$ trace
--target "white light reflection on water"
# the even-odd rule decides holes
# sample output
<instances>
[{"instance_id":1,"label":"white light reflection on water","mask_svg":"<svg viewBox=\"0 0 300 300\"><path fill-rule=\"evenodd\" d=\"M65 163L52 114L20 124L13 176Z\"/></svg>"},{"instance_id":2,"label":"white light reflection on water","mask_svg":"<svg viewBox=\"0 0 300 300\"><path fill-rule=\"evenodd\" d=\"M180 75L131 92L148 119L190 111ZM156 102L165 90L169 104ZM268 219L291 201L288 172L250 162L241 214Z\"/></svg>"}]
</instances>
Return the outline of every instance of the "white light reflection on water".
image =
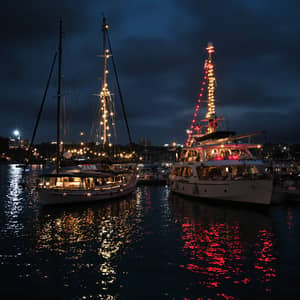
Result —
<instances>
[{"instance_id":1,"label":"white light reflection on water","mask_svg":"<svg viewBox=\"0 0 300 300\"><path fill-rule=\"evenodd\" d=\"M54 210L50 208L45 210L45 214L40 216L40 222L36 231L38 232L36 249L35 250L39 256L43 256L44 254L53 256L62 255L69 267L60 274L63 279L64 287L75 290L79 287L83 292L82 299L89 298L89 294L83 291L94 290L98 290L99 295L105 295L105 298L110 297L107 293L118 284L117 280L120 276L118 266L123 257L130 249L134 248L134 244L143 234L140 224L142 220L140 192L128 198L92 206L88 208L81 206L70 208L58 208ZM54 276L46 269L40 271L41 278L47 276L50 278ZM78 283L74 279L78 274L82 274L82 281ZM83 274L88 274L91 280L87 280Z\"/></svg>"},{"instance_id":2,"label":"white light reflection on water","mask_svg":"<svg viewBox=\"0 0 300 300\"><path fill-rule=\"evenodd\" d=\"M23 189L20 184L22 179L22 168L18 168L17 165L13 164L9 166L8 179L8 189L6 195L7 200L4 205L4 212L6 217L5 228L5 233L8 234L18 236L24 227L20 220L19 216L23 210L22 197L22 193Z\"/></svg>"}]
</instances>

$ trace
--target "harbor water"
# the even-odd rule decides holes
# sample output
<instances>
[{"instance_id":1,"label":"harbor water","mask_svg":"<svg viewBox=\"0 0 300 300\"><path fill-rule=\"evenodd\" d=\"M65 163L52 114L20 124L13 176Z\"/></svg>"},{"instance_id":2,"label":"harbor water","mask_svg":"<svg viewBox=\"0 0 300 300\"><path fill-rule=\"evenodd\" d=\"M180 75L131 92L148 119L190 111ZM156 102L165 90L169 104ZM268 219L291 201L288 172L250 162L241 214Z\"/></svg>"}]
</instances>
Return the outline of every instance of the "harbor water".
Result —
<instances>
[{"instance_id":1,"label":"harbor water","mask_svg":"<svg viewBox=\"0 0 300 300\"><path fill-rule=\"evenodd\" d=\"M300 204L286 203L264 208L225 203L212 203L184 198L170 193L168 187L163 185L139 186L134 194L127 198L99 203L90 203L64 206L42 207L39 203L36 193L25 188L22 184L23 170L15 165L0 165L0 220L1 238L0 249L1 299L300 299Z\"/></svg>"}]
</instances>

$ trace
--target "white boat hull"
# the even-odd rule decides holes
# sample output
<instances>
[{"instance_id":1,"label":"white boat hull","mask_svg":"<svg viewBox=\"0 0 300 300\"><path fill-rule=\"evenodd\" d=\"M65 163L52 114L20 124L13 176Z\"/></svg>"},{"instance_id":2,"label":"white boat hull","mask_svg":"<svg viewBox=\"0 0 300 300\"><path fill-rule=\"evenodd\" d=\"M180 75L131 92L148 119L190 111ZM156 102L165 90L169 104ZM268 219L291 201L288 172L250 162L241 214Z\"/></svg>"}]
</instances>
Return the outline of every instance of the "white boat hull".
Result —
<instances>
[{"instance_id":1,"label":"white boat hull","mask_svg":"<svg viewBox=\"0 0 300 300\"><path fill-rule=\"evenodd\" d=\"M231 201L260 204L269 205L271 202L272 190L273 186L272 179L262 179L254 180L256 179L246 180L248 179L240 180L213 180L209 181L205 180L188 180L172 178L171 175L170 182L170 187L171 191L180 194L193 197L211 199Z\"/></svg>"},{"instance_id":2,"label":"white boat hull","mask_svg":"<svg viewBox=\"0 0 300 300\"><path fill-rule=\"evenodd\" d=\"M76 190L54 189L40 189L38 190L40 202L44 205L59 204L66 204L82 202L101 201L124 197L130 194L135 191L136 185L136 181L129 183L125 186L116 189L100 190Z\"/></svg>"}]
</instances>

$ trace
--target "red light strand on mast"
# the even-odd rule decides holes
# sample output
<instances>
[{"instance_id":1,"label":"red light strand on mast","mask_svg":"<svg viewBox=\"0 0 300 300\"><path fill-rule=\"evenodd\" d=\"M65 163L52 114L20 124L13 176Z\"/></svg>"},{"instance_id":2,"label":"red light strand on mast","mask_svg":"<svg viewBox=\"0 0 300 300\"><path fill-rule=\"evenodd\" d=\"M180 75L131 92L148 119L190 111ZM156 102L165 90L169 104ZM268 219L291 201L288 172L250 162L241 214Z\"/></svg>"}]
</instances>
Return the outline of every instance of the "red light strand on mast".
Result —
<instances>
[{"instance_id":1,"label":"red light strand on mast","mask_svg":"<svg viewBox=\"0 0 300 300\"><path fill-rule=\"evenodd\" d=\"M204 88L203 88L207 83L208 68L208 64L205 64L204 69L205 70L203 79L202 83L202 87L200 88L200 92L199 97L197 100L197 104L195 108L192 121L190 126L188 130L188 136L187 140L185 144L186 146L190 146L191 144L191 138L197 126L195 125L196 119L197 115L198 117L198 112L200 108L200 104L202 100Z\"/></svg>"}]
</instances>

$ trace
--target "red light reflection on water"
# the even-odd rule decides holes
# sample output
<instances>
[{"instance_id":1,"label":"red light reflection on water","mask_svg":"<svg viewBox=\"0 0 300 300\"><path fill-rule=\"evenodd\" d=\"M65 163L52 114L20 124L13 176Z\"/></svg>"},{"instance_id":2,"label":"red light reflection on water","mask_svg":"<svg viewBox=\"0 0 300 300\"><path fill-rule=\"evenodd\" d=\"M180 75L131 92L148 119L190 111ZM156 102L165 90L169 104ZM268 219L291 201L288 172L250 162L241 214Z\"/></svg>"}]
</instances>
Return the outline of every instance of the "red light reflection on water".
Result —
<instances>
[{"instance_id":1,"label":"red light reflection on water","mask_svg":"<svg viewBox=\"0 0 300 300\"><path fill-rule=\"evenodd\" d=\"M145 187L145 209L146 213L148 213L152 211L153 211L153 209L151 199L150 189L149 187Z\"/></svg>"},{"instance_id":2,"label":"red light reflection on water","mask_svg":"<svg viewBox=\"0 0 300 300\"><path fill-rule=\"evenodd\" d=\"M265 284L264 291L271 292L270 281L276 277L276 271L273 266L274 256L273 234L270 230L265 228L259 229L259 226L252 228L250 236L253 240L248 240L248 235L243 232L245 226L238 223L228 224L224 223L206 224L197 224L190 219L185 217L181 226L182 232L182 239L184 243L182 250L190 262L179 266L189 271L199 274L199 278L198 285L211 289L222 290L223 283L235 286L246 287L250 284L258 285ZM223 292L216 295L225 299L234 299L236 298ZM246 225L251 226L251 224Z\"/></svg>"},{"instance_id":3,"label":"red light reflection on water","mask_svg":"<svg viewBox=\"0 0 300 300\"><path fill-rule=\"evenodd\" d=\"M290 207L289 207L287 211L287 221L288 231L291 232L293 231L294 227L293 213Z\"/></svg>"},{"instance_id":4,"label":"red light reflection on water","mask_svg":"<svg viewBox=\"0 0 300 300\"><path fill-rule=\"evenodd\" d=\"M257 258L256 264L255 262L254 267L254 268L261 271L260 276L260 280L262 283L271 281L275 276L276 278L276 271L275 269L271 267L270 263L276 259L273 255L273 244L271 238L272 238L272 234L268 233L266 229L263 229L258 232L257 236L259 241L255 244L255 248L258 248L255 250L255 254Z\"/></svg>"}]
</instances>

